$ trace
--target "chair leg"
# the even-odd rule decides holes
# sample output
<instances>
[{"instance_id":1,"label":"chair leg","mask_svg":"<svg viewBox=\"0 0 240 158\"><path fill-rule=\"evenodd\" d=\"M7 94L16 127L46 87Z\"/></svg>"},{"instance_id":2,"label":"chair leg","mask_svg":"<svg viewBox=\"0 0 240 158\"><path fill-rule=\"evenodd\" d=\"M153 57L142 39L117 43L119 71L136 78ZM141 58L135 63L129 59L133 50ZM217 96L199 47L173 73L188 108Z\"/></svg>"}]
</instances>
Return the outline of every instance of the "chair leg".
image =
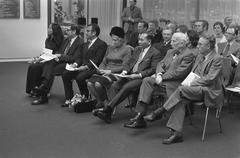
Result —
<instances>
[{"instance_id":1,"label":"chair leg","mask_svg":"<svg viewBox=\"0 0 240 158\"><path fill-rule=\"evenodd\" d=\"M202 136L202 141L204 141L205 137L206 128L208 116L209 107L207 107L206 112L204 126Z\"/></svg>"},{"instance_id":2,"label":"chair leg","mask_svg":"<svg viewBox=\"0 0 240 158\"><path fill-rule=\"evenodd\" d=\"M191 115L191 111L189 105L190 104L185 105L187 106L188 114L189 112L188 118L189 116L190 125L193 125Z\"/></svg>"}]
</instances>

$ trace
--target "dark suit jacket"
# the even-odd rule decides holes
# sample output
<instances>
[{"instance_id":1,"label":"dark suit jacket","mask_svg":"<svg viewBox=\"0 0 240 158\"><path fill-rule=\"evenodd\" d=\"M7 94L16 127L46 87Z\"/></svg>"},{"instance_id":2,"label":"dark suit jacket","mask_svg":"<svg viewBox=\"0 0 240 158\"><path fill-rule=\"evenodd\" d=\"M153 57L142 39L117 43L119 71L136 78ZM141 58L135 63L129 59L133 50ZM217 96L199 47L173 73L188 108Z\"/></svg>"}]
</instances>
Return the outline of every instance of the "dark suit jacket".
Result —
<instances>
[{"instance_id":1,"label":"dark suit jacket","mask_svg":"<svg viewBox=\"0 0 240 158\"><path fill-rule=\"evenodd\" d=\"M168 96L176 90L176 89L187 76L190 72L194 63L195 56L194 55L188 48L184 48L186 49L181 52L180 52L178 56L173 59L174 55L177 52L172 49L168 50L167 54L166 55L163 60L158 63L157 67L156 74L160 72L163 73L162 77L163 81L163 85L164 83L166 85L166 89L167 95Z\"/></svg>"},{"instance_id":2,"label":"dark suit jacket","mask_svg":"<svg viewBox=\"0 0 240 158\"><path fill-rule=\"evenodd\" d=\"M194 86L201 86L204 93L204 101L206 106L220 105L223 103L222 100L223 96L222 83L221 75L222 67L222 61L223 61L219 54L214 51L212 51L208 58L202 65L201 73L199 74L200 76L200 78L192 82L191 87ZM194 71L199 64L200 66L200 62L203 57L201 54L199 54L193 67L192 71Z\"/></svg>"},{"instance_id":3,"label":"dark suit jacket","mask_svg":"<svg viewBox=\"0 0 240 158\"><path fill-rule=\"evenodd\" d=\"M64 41L61 48L60 49L58 53L63 55L61 55L60 59L59 57L60 62L68 63L72 63L76 61L80 56L80 48L83 43L83 39L78 36L72 44L67 53L68 54L64 54L64 51L70 41L70 39L68 38L65 40Z\"/></svg>"},{"instance_id":4,"label":"dark suit jacket","mask_svg":"<svg viewBox=\"0 0 240 158\"><path fill-rule=\"evenodd\" d=\"M172 49L171 42L170 40L165 46L164 42L155 43L153 46L158 50L159 50L160 54L161 54L161 58L160 61L164 58L166 54L169 49Z\"/></svg>"},{"instance_id":5,"label":"dark suit jacket","mask_svg":"<svg viewBox=\"0 0 240 158\"><path fill-rule=\"evenodd\" d=\"M145 55L143 59L139 64L137 73L141 73L142 77L143 78L151 75L155 73L157 63L160 61L160 54L158 50L151 46L148 51ZM136 47L134 50L132 55L123 67L123 70L125 70L129 73L131 73L132 70L138 59L142 49L141 47Z\"/></svg>"},{"instance_id":6,"label":"dark suit jacket","mask_svg":"<svg viewBox=\"0 0 240 158\"><path fill-rule=\"evenodd\" d=\"M79 66L83 65L87 65L89 69L94 69L94 66L91 64L90 60L92 60L98 67L102 61L107 49L107 44L103 41L101 39L97 38L97 40L92 44L90 48L88 48L88 42L84 43L81 47L81 56L78 60L77 62Z\"/></svg>"}]
</instances>

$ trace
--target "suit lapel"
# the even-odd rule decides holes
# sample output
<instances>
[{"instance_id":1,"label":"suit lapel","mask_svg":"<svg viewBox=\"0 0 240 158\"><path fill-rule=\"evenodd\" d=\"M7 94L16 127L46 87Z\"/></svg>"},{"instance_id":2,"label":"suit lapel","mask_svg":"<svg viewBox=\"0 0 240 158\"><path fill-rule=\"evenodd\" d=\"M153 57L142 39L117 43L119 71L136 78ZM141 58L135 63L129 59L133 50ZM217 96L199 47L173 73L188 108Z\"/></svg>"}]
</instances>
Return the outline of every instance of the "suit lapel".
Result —
<instances>
[{"instance_id":1,"label":"suit lapel","mask_svg":"<svg viewBox=\"0 0 240 158\"><path fill-rule=\"evenodd\" d=\"M150 47L143 58L139 64L143 62L144 60L148 58L148 57L151 53L152 49L152 47ZM138 57L139 57L139 56L138 55Z\"/></svg>"},{"instance_id":2,"label":"suit lapel","mask_svg":"<svg viewBox=\"0 0 240 158\"><path fill-rule=\"evenodd\" d=\"M71 55L73 53L75 53L71 51L76 49L75 48L77 45L78 47L79 37L77 37L72 44L69 49L68 53L66 54Z\"/></svg>"},{"instance_id":3,"label":"suit lapel","mask_svg":"<svg viewBox=\"0 0 240 158\"><path fill-rule=\"evenodd\" d=\"M199 54L196 59L196 61L192 69L192 71L195 71L196 67L200 64L201 58L202 60L203 55Z\"/></svg>"},{"instance_id":4,"label":"suit lapel","mask_svg":"<svg viewBox=\"0 0 240 158\"><path fill-rule=\"evenodd\" d=\"M216 52L215 51L211 52L211 53L206 61L204 61L201 71L201 75L203 75L205 70L207 66L210 62L214 56Z\"/></svg>"}]
</instances>

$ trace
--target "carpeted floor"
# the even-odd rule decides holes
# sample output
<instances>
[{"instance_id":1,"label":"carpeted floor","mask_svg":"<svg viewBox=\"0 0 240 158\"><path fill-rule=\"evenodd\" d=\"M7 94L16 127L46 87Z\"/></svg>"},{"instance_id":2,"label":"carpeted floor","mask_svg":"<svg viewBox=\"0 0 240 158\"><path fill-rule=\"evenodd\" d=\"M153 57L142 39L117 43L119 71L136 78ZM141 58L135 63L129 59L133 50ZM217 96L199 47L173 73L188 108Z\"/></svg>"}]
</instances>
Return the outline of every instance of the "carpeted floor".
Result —
<instances>
[{"instance_id":1,"label":"carpeted floor","mask_svg":"<svg viewBox=\"0 0 240 158\"><path fill-rule=\"evenodd\" d=\"M236 105L234 108L234 113L230 114L226 108L223 109L222 117L223 133L218 134L218 125L213 112L210 113L205 142L201 142L201 137L204 115L204 111L200 109L196 109L196 113L193 117L193 126L189 126L189 120L185 119L184 138L184 142L167 146L162 144L162 138L167 137L167 130L165 127L166 120L162 120L148 125L148 128L139 130L125 129L122 124L135 114L121 107L118 108L112 124L106 124L92 116L91 113L76 114L71 110L67 108L62 108L59 106L64 100L64 92L61 78L57 76L52 90L49 104L43 105L33 106L29 103L33 100L25 94L25 80L27 67L27 63L0 63L0 89L0 158L161 158L240 158L240 110Z\"/></svg>"}]
</instances>

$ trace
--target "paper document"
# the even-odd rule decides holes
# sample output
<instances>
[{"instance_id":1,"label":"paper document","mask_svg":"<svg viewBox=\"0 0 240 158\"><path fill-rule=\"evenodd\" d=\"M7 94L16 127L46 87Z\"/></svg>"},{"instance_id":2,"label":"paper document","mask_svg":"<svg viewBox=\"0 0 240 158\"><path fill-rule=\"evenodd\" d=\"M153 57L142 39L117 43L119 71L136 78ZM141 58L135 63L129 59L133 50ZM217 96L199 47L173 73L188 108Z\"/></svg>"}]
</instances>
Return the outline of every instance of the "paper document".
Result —
<instances>
[{"instance_id":1,"label":"paper document","mask_svg":"<svg viewBox=\"0 0 240 158\"><path fill-rule=\"evenodd\" d=\"M55 58L57 58L57 56L53 54L47 53L45 53L41 55L40 58L46 61L49 61Z\"/></svg>"},{"instance_id":2,"label":"paper document","mask_svg":"<svg viewBox=\"0 0 240 158\"><path fill-rule=\"evenodd\" d=\"M67 62L65 69L69 71L77 71L79 69L74 67L73 68L72 64L68 64Z\"/></svg>"},{"instance_id":3,"label":"paper document","mask_svg":"<svg viewBox=\"0 0 240 158\"><path fill-rule=\"evenodd\" d=\"M126 75L116 74L112 74L118 77L125 78L129 78L130 76L131 75Z\"/></svg>"},{"instance_id":4,"label":"paper document","mask_svg":"<svg viewBox=\"0 0 240 158\"><path fill-rule=\"evenodd\" d=\"M43 53L52 54L53 50L45 48L44 47L42 51Z\"/></svg>"},{"instance_id":5,"label":"paper document","mask_svg":"<svg viewBox=\"0 0 240 158\"><path fill-rule=\"evenodd\" d=\"M231 55L231 56L236 64L240 63L239 62L239 59L235 56L232 54Z\"/></svg>"},{"instance_id":6,"label":"paper document","mask_svg":"<svg viewBox=\"0 0 240 158\"><path fill-rule=\"evenodd\" d=\"M236 87L232 88L233 87L228 87L224 89L226 89L226 90L234 92L240 93L240 87Z\"/></svg>"},{"instance_id":7,"label":"paper document","mask_svg":"<svg viewBox=\"0 0 240 158\"><path fill-rule=\"evenodd\" d=\"M100 71L100 70L96 64L91 60L90 61L95 68L99 71Z\"/></svg>"},{"instance_id":8,"label":"paper document","mask_svg":"<svg viewBox=\"0 0 240 158\"><path fill-rule=\"evenodd\" d=\"M190 86L193 81L195 81L195 80L200 78L198 75L192 72L189 73L189 74L181 84L181 85L186 86Z\"/></svg>"},{"instance_id":9,"label":"paper document","mask_svg":"<svg viewBox=\"0 0 240 158\"><path fill-rule=\"evenodd\" d=\"M52 50L51 49L43 48L42 52L44 53L39 57L45 61L49 61L55 58L57 58L57 56L53 54L52 55Z\"/></svg>"}]
</instances>

